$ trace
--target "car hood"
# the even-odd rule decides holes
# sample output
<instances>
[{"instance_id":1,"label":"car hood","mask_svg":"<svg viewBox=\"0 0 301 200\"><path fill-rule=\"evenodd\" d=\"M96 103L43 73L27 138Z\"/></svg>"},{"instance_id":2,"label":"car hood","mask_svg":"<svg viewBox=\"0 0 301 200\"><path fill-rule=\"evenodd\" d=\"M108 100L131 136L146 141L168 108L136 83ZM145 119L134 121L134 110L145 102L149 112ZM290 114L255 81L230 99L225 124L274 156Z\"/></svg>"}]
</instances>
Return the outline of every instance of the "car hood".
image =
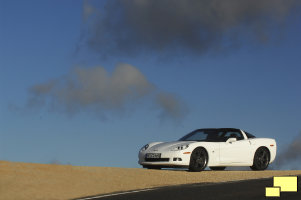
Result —
<instances>
[{"instance_id":1,"label":"car hood","mask_svg":"<svg viewBox=\"0 0 301 200\"><path fill-rule=\"evenodd\" d=\"M167 150L169 150L177 147L178 146L184 145L188 145L192 143L194 143L197 141L175 141L173 142L168 142L160 143L150 147L149 150L150 151Z\"/></svg>"}]
</instances>

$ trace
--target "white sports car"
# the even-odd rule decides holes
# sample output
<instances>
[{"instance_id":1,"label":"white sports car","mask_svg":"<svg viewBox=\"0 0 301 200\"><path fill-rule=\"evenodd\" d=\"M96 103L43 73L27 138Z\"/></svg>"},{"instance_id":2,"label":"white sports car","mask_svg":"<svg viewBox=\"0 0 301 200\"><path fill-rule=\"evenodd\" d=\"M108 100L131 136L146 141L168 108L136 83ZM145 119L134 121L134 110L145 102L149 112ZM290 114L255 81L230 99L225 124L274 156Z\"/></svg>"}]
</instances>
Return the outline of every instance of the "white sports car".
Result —
<instances>
[{"instance_id":1,"label":"white sports car","mask_svg":"<svg viewBox=\"0 0 301 200\"><path fill-rule=\"evenodd\" d=\"M213 170L223 170L228 166L249 166L253 170L265 170L269 164L273 162L276 156L276 142L274 139L266 138L257 138L251 134L239 129L229 128L221 128L215 129L212 128L208 129L199 129L192 132L179 139L179 141L171 142L155 142L147 144L140 149L139 154L139 164L146 168L153 169L170 168L174 168L178 167L183 168L187 168L191 171L199 171L204 170L207 166Z\"/></svg>"}]
</instances>

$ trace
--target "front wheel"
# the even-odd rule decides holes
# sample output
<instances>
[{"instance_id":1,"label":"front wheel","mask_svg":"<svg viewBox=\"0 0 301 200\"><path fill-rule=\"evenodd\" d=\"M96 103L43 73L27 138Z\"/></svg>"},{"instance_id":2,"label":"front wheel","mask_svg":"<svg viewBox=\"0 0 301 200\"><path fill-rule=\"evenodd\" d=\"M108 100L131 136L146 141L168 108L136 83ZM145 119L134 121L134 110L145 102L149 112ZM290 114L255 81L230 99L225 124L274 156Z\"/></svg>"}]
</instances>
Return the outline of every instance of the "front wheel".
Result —
<instances>
[{"instance_id":1,"label":"front wheel","mask_svg":"<svg viewBox=\"0 0 301 200\"><path fill-rule=\"evenodd\" d=\"M208 167L212 170L219 171L225 170L226 167Z\"/></svg>"},{"instance_id":2,"label":"front wheel","mask_svg":"<svg viewBox=\"0 0 301 200\"><path fill-rule=\"evenodd\" d=\"M254 157L253 164L250 168L253 170L264 170L268 167L270 159L269 150L264 147L260 147L260 148L256 150Z\"/></svg>"},{"instance_id":3,"label":"front wheel","mask_svg":"<svg viewBox=\"0 0 301 200\"><path fill-rule=\"evenodd\" d=\"M196 172L198 172L204 170L206 168L208 160L208 155L205 149L203 148L196 148L192 153L191 155L189 167L189 171Z\"/></svg>"}]
</instances>

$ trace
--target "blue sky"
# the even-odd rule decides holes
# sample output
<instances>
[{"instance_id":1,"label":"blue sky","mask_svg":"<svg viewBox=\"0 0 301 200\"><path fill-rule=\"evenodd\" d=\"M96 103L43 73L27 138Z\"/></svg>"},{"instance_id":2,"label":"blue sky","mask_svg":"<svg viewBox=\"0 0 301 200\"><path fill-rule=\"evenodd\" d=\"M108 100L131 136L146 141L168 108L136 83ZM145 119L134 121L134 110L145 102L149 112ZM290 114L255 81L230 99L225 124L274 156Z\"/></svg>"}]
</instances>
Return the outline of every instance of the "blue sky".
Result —
<instances>
[{"instance_id":1,"label":"blue sky","mask_svg":"<svg viewBox=\"0 0 301 200\"><path fill-rule=\"evenodd\" d=\"M137 167L137 153L141 146L152 141L167 141L176 140L185 134L197 128L216 127L232 127L244 129L259 137L271 137L277 140L281 152L301 131L301 96L300 89L301 59L300 55L301 49L301 16L296 12L287 16L279 29L273 28L269 31L270 40L264 43L244 38L244 35L239 35L243 41L237 47L218 52L209 51L205 53L186 51L181 52L181 56L164 54L172 48L161 51L154 49L142 51L138 54L126 55L113 54L104 58L100 52L92 50L86 47L80 51L76 51L81 40L81 34L86 25L83 19L83 1L12 1L0 0L0 128L0 160L46 163L56 161L65 164L92 166ZM185 116L179 120L168 118L159 118L160 110L147 98L141 102L127 105L126 111L116 112L104 110L107 119L103 120L90 111L83 111L72 115L57 111L46 105L39 108L26 108L29 96L29 90L32 86L65 76L77 66L85 68L100 66L112 73L117 63L126 63L133 66L140 71L147 80L160 90L174 95L188 110ZM96 6L102 10L105 1Z\"/></svg>"}]
</instances>

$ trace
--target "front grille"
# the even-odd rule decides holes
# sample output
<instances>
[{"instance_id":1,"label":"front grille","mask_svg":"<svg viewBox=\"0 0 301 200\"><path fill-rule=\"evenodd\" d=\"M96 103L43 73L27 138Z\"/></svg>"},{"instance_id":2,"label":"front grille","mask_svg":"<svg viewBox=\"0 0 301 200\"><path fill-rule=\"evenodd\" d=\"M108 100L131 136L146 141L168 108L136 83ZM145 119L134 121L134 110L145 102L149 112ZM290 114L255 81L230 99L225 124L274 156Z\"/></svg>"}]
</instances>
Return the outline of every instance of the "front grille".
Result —
<instances>
[{"instance_id":1,"label":"front grille","mask_svg":"<svg viewBox=\"0 0 301 200\"><path fill-rule=\"evenodd\" d=\"M165 161L166 162L167 161L168 163L169 159L170 158L145 158L145 161L148 162L164 162Z\"/></svg>"}]
</instances>

